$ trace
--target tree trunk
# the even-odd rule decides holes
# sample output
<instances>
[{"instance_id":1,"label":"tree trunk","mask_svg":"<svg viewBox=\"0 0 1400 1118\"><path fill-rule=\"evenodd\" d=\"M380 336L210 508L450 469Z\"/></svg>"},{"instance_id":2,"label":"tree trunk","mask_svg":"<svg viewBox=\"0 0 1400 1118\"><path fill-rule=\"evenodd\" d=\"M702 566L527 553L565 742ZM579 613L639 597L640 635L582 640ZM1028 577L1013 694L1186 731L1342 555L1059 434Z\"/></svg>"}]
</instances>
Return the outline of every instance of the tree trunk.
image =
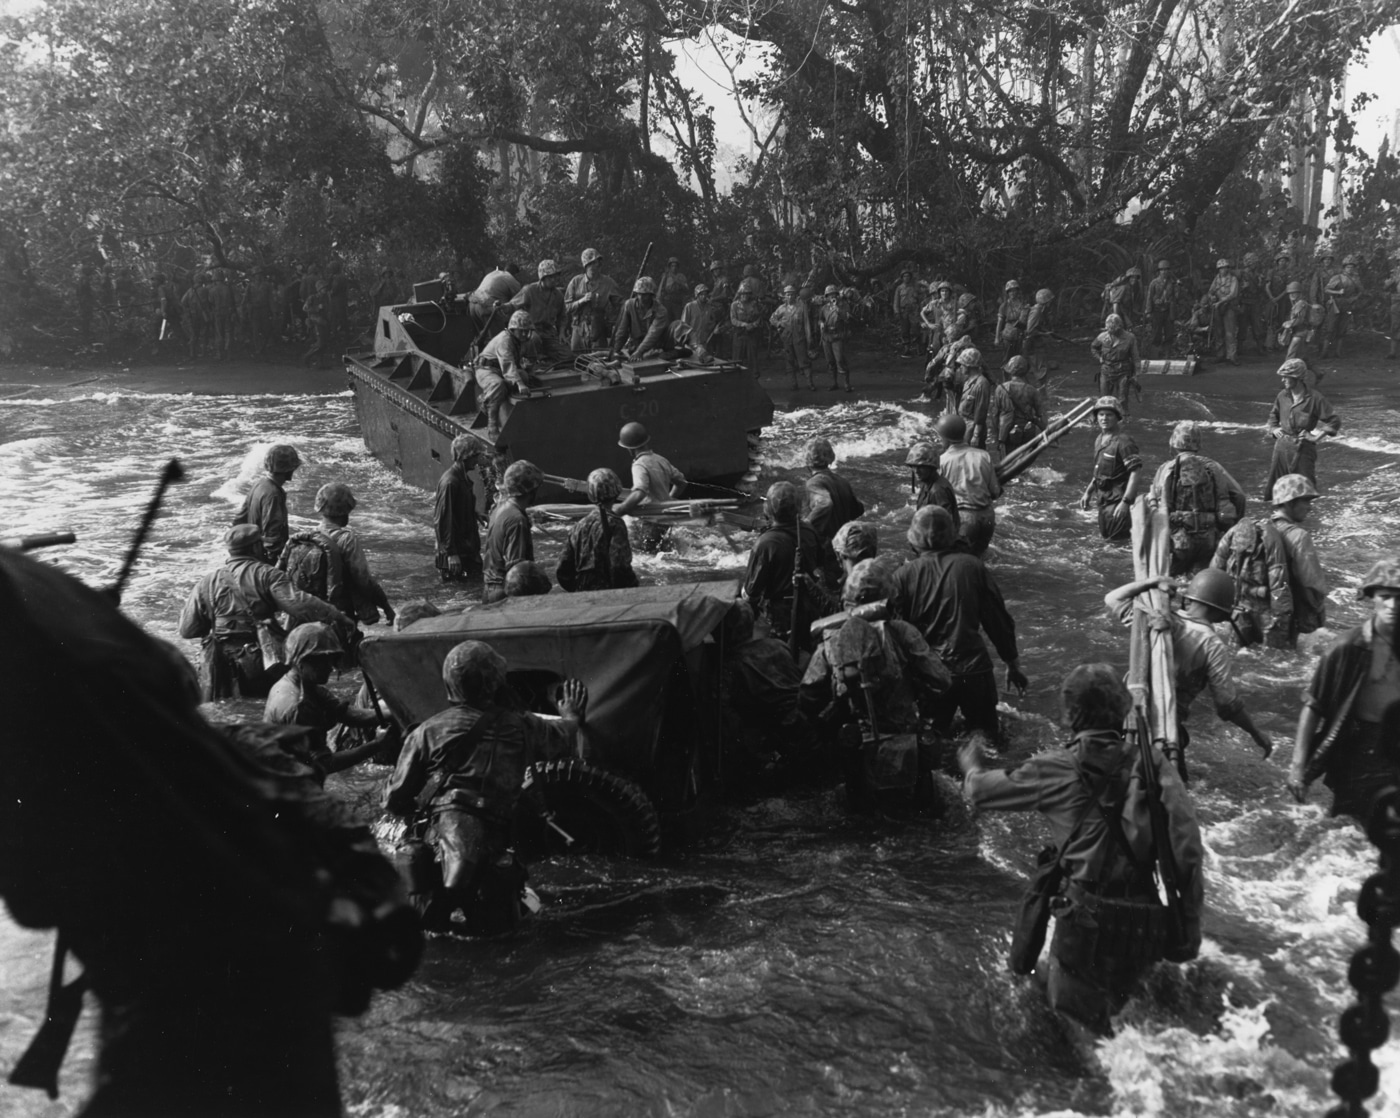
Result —
<instances>
[{"instance_id":1,"label":"tree trunk","mask_svg":"<svg viewBox=\"0 0 1400 1118\"><path fill-rule=\"evenodd\" d=\"M1306 91L1300 90L1294 94L1294 112L1292 120L1293 140L1290 150L1290 172L1289 187L1292 204L1297 210L1300 221L1305 221L1307 212L1307 201L1306 192L1309 179L1306 175L1306 147L1304 139L1309 127L1309 116L1306 103Z\"/></svg>"},{"instance_id":2,"label":"tree trunk","mask_svg":"<svg viewBox=\"0 0 1400 1118\"><path fill-rule=\"evenodd\" d=\"M1307 224L1313 227L1320 227L1327 141L1327 127L1331 98L1331 85L1325 82L1315 103L1313 118L1313 135L1310 155L1312 159Z\"/></svg>"},{"instance_id":3,"label":"tree trunk","mask_svg":"<svg viewBox=\"0 0 1400 1118\"><path fill-rule=\"evenodd\" d=\"M577 182L580 189L588 188L593 159L592 153L585 151L580 154L577 176Z\"/></svg>"},{"instance_id":4,"label":"tree trunk","mask_svg":"<svg viewBox=\"0 0 1400 1118\"><path fill-rule=\"evenodd\" d=\"M1346 216L1346 152L1339 148L1337 151L1331 205L1336 221L1344 220ZM1346 76L1344 72L1340 81L1337 96L1339 106L1346 106Z\"/></svg>"},{"instance_id":5,"label":"tree trunk","mask_svg":"<svg viewBox=\"0 0 1400 1118\"><path fill-rule=\"evenodd\" d=\"M639 101L639 125L642 147L645 152L650 153L650 132L649 109L651 77L651 33L649 27L643 27L642 71Z\"/></svg>"},{"instance_id":6,"label":"tree trunk","mask_svg":"<svg viewBox=\"0 0 1400 1118\"><path fill-rule=\"evenodd\" d=\"M1079 150L1076 162L1080 177L1088 189L1092 183L1093 165L1092 143L1093 139L1093 114L1096 91L1096 58L1099 37L1096 29L1091 27L1087 32L1083 49L1080 76L1080 95L1078 101L1076 133Z\"/></svg>"}]
</instances>

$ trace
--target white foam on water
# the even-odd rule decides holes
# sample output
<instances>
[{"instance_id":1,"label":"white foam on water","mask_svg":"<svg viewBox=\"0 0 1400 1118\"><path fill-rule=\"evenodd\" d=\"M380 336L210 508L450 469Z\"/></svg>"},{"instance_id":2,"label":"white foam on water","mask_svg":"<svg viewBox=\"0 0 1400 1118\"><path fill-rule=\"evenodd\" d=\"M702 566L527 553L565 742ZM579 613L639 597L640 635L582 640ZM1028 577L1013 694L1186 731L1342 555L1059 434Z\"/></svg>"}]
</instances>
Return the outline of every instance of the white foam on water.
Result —
<instances>
[{"instance_id":1,"label":"white foam on water","mask_svg":"<svg viewBox=\"0 0 1400 1118\"><path fill-rule=\"evenodd\" d=\"M831 441L839 463L874 458L905 450L916 441L926 441L933 436L933 421L929 416L911 411L896 404L860 401L826 408L811 408L776 414L772 425L765 429L760 451L766 467L773 469L798 469L804 466L803 449L807 440L824 436Z\"/></svg>"}]
</instances>

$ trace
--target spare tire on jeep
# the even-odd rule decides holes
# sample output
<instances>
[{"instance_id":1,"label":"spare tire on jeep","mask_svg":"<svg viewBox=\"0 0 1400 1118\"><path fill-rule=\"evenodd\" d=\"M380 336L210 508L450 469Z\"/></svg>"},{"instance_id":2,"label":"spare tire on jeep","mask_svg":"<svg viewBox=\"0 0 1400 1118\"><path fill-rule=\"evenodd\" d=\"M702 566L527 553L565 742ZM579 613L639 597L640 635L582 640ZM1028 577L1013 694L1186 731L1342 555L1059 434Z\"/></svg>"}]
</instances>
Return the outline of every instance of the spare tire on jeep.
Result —
<instances>
[{"instance_id":1,"label":"spare tire on jeep","mask_svg":"<svg viewBox=\"0 0 1400 1118\"><path fill-rule=\"evenodd\" d=\"M521 856L527 859L560 852L650 857L659 853L661 840L658 812L645 792L632 781L583 761L573 759L536 763L527 770L525 790L517 810L517 847ZM541 802L557 826L576 840L571 846L547 823L538 809Z\"/></svg>"}]
</instances>

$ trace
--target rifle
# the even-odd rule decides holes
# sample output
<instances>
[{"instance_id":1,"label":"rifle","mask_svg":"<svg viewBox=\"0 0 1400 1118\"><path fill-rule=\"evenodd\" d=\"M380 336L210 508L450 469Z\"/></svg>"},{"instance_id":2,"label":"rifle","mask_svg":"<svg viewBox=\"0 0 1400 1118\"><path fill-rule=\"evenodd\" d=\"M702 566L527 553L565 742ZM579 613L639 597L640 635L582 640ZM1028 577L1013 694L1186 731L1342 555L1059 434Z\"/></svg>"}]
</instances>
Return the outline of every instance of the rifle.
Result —
<instances>
[{"instance_id":1,"label":"rifle","mask_svg":"<svg viewBox=\"0 0 1400 1118\"><path fill-rule=\"evenodd\" d=\"M158 512L166 491L173 482L183 480L185 473L179 460L173 458L168 461L163 469L156 491L150 501L138 527L134 538L113 585L106 590L107 595L116 603L120 603L122 592L129 578L135 562Z\"/></svg>"},{"instance_id":2,"label":"rifle","mask_svg":"<svg viewBox=\"0 0 1400 1118\"><path fill-rule=\"evenodd\" d=\"M653 242L649 242L647 246L638 269L637 275L634 279L633 288L635 288L636 284L643 276L653 248Z\"/></svg>"}]
</instances>

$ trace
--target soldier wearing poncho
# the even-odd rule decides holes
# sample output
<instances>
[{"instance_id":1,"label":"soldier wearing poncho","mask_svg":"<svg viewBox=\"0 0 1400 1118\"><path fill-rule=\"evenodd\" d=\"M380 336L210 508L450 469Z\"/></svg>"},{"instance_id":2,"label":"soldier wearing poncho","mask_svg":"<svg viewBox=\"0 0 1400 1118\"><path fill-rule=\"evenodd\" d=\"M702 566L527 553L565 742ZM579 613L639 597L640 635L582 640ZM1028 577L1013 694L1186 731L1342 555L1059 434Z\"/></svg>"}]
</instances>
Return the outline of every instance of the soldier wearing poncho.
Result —
<instances>
[{"instance_id":1,"label":"soldier wearing poncho","mask_svg":"<svg viewBox=\"0 0 1400 1118\"><path fill-rule=\"evenodd\" d=\"M452 444L453 463L439 478L434 501L435 566L442 581L449 582L480 575L482 561L477 516L477 503L469 471L479 462L483 444L469 433L454 437Z\"/></svg>"},{"instance_id":2,"label":"soldier wearing poncho","mask_svg":"<svg viewBox=\"0 0 1400 1118\"><path fill-rule=\"evenodd\" d=\"M447 928L453 911L459 909L491 931L511 930L517 924L525 873L510 850L513 820L528 765L574 752L586 706L587 691L579 680L566 680L558 703L559 719L510 709L505 660L483 642L466 641L450 650L441 668L449 707L422 722L408 735L394 773L385 789L384 806L392 814L411 818L419 812L417 800L433 776L438 778L425 808L432 822L430 834L441 869L441 886L413 897L428 929Z\"/></svg>"},{"instance_id":3,"label":"soldier wearing poncho","mask_svg":"<svg viewBox=\"0 0 1400 1118\"><path fill-rule=\"evenodd\" d=\"M1156 472L1150 489L1150 502L1167 514L1171 545L1170 575L1192 574L1210 564L1221 534L1235 524L1246 512L1247 500L1240 486L1220 464L1200 453L1200 432L1195 422L1183 421L1174 426L1169 445L1175 456L1162 464Z\"/></svg>"},{"instance_id":4,"label":"soldier wearing poncho","mask_svg":"<svg viewBox=\"0 0 1400 1118\"><path fill-rule=\"evenodd\" d=\"M1369 820L1372 799L1378 791L1400 781L1400 763L1393 746L1393 729L1388 737L1381 730L1400 697L1400 560L1390 556L1377 562L1363 580L1357 595L1371 605L1368 620L1342 634L1320 659L1303 699L1288 786L1299 803L1306 798L1308 786L1320 776L1333 794L1331 815L1348 815L1364 828Z\"/></svg>"},{"instance_id":5,"label":"soldier wearing poncho","mask_svg":"<svg viewBox=\"0 0 1400 1118\"><path fill-rule=\"evenodd\" d=\"M587 479L589 499L596 507L572 527L563 548L555 574L558 583L565 591L584 591L635 587L639 583L632 566L632 555L626 523L611 511L611 506L621 496L621 481L611 469L592 470Z\"/></svg>"},{"instance_id":6,"label":"soldier wearing poncho","mask_svg":"<svg viewBox=\"0 0 1400 1118\"><path fill-rule=\"evenodd\" d=\"M1165 922L1153 878L1155 854L1148 795L1138 747L1124 740L1120 729L1132 703L1117 673L1108 664L1086 664L1068 673L1060 689L1064 721L1074 736L1067 746L1039 754L1012 770L989 769L979 747L968 744L959 754L966 800L978 810L1039 811L1049 823L1064 872L1063 893L1052 903L1055 925L1047 974L1047 996L1050 1006L1097 1032L1111 1034L1110 1018L1121 1010L1149 968L1164 957ZM1168 841L1176 868L1185 934L1173 953L1173 961L1188 961L1198 953L1201 941L1200 916L1204 898L1203 851L1199 828L1189 797L1169 762L1154 749L1151 756L1167 819Z\"/></svg>"}]
</instances>

